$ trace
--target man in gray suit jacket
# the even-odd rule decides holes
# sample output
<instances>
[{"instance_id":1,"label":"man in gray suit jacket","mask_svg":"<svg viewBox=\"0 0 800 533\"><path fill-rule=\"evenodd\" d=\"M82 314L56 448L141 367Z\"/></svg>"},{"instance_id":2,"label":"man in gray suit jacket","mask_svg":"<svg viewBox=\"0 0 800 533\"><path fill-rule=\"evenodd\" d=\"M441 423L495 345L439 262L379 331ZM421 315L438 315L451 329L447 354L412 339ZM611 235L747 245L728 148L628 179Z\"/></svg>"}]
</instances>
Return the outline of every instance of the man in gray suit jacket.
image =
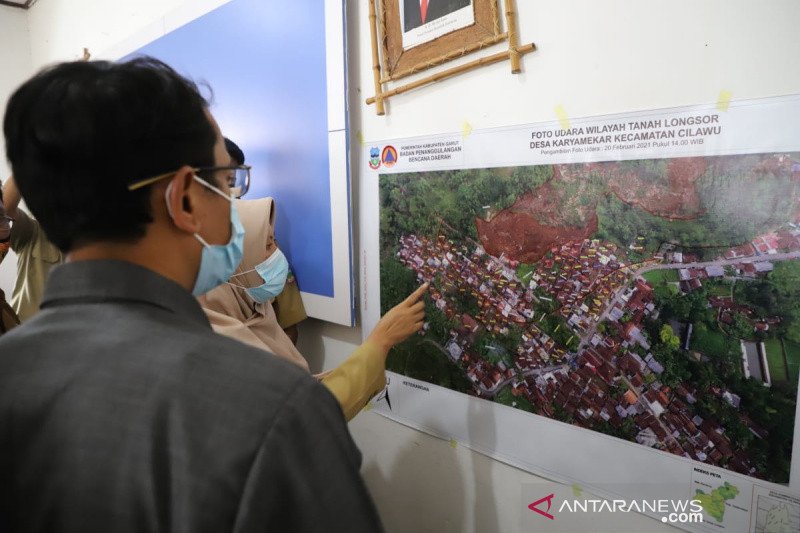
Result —
<instances>
[{"instance_id":1,"label":"man in gray suit jacket","mask_svg":"<svg viewBox=\"0 0 800 533\"><path fill-rule=\"evenodd\" d=\"M403 31L408 31L449 14L457 10L471 5L471 0L404 0L404 22ZM423 8L425 12L423 18Z\"/></svg>"},{"instance_id":2,"label":"man in gray suit jacket","mask_svg":"<svg viewBox=\"0 0 800 533\"><path fill-rule=\"evenodd\" d=\"M381 531L380 519L359 473L360 455L349 434L339 405L330 393L311 376L284 360L214 333L194 296L227 280L240 261L242 232L225 180L231 169L221 133L197 87L157 60L142 58L123 63L75 62L49 67L21 86L10 99L4 121L8 157L22 195L52 242L67 254L68 262L51 273L40 311L32 320L0 338L0 531L122 532Z\"/></svg>"}]
</instances>

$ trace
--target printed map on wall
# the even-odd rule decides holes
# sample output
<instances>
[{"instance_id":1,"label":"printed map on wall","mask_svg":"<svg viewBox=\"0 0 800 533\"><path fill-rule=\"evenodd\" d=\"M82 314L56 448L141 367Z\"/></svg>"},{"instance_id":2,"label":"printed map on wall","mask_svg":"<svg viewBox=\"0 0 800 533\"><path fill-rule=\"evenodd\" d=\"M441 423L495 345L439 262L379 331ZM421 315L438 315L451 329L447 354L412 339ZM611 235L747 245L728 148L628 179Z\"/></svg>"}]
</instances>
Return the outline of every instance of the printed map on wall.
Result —
<instances>
[{"instance_id":1,"label":"printed map on wall","mask_svg":"<svg viewBox=\"0 0 800 533\"><path fill-rule=\"evenodd\" d=\"M389 387L372 405L378 413L432 434L456 442L546 478L583 487L610 498L693 498L703 510L703 524L683 524L695 531L751 531L794 520L800 476L797 388L800 369L800 95L734 102L647 111L365 143L360 186L362 266L361 307L365 334L382 314L424 281L430 282L424 331L393 349L387 360Z\"/></svg>"},{"instance_id":2,"label":"printed map on wall","mask_svg":"<svg viewBox=\"0 0 800 533\"><path fill-rule=\"evenodd\" d=\"M385 312L423 281L431 282L426 331L391 351L388 370L501 404L773 482L788 483L794 430L800 346L800 152L657 159L390 174L380 175L381 312Z\"/></svg>"}]
</instances>

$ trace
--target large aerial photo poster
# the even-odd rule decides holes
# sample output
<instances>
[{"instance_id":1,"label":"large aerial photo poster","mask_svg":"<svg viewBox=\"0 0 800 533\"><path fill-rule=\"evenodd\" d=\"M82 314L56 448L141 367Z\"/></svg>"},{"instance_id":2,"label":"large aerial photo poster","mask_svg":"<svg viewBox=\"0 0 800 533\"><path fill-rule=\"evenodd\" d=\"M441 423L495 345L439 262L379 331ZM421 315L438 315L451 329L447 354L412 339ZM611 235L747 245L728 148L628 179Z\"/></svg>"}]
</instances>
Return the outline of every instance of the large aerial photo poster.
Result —
<instances>
[{"instance_id":1,"label":"large aerial photo poster","mask_svg":"<svg viewBox=\"0 0 800 533\"><path fill-rule=\"evenodd\" d=\"M381 311L392 308L421 281L431 282L426 332L394 349L387 363L389 370L547 417L776 482L788 483L800 350L800 212L800 154L767 154L626 161L381 175Z\"/></svg>"},{"instance_id":2,"label":"large aerial photo poster","mask_svg":"<svg viewBox=\"0 0 800 533\"><path fill-rule=\"evenodd\" d=\"M557 480L586 483L603 492L625 493L619 486L643 475L679 484L704 507L705 524L691 526L699 530L749 531L760 521L757 495L768 489L797 489L797 395L800 355L800 97L781 98L619 115L431 138L367 143L364 195L367 240L364 257L363 307L368 324L424 282L429 282L424 331L393 349L388 358L390 402L374 402L383 414ZM618 460L622 454L638 466L626 473L602 464ZM578 453L594 457L588 469L566 459ZM545 435L562 435L556 447Z\"/></svg>"}]
</instances>

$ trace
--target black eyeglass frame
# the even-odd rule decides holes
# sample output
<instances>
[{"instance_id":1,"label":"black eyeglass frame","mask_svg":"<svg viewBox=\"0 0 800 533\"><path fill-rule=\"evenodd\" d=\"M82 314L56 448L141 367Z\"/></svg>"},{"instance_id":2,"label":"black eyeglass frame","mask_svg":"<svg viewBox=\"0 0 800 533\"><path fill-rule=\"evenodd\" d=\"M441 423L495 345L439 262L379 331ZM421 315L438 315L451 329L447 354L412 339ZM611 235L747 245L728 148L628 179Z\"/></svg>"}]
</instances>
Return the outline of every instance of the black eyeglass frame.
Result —
<instances>
[{"instance_id":1,"label":"black eyeglass frame","mask_svg":"<svg viewBox=\"0 0 800 533\"><path fill-rule=\"evenodd\" d=\"M226 165L228 166L205 167L193 167L192 171L198 175L225 170L230 170L237 171L242 170L246 172L245 176L244 183L241 187L237 187L235 177L232 184L230 180L228 185L230 189L238 189L234 196L239 199L246 194L250 187L251 166L247 165ZM176 170L140 180L132 183L128 185L128 190L133 191L174 176L178 171Z\"/></svg>"}]
</instances>

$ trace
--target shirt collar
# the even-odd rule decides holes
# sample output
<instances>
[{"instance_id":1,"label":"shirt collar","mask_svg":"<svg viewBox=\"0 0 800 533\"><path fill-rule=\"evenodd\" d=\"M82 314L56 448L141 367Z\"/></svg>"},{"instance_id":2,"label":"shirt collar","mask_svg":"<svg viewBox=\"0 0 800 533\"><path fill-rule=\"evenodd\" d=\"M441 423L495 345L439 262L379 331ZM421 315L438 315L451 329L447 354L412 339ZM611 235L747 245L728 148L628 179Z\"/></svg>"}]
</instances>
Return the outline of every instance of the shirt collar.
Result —
<instances>
[{"instance_id":1,"label":"shirt collar","mask_svg":"<svg viewBox=\"0 0 800 533\"><path fill-rule=\"evenodd\" d=\"M154 305L208 327L210 326L206 316L196 299L182 287L173 281L149 269L126 261L110 260L87 260L66 263L52 270L48 279L41 307L45 308L66 303L80 303L80 301L124 301L139 302Z\"/></svg>"}]
</instances>

